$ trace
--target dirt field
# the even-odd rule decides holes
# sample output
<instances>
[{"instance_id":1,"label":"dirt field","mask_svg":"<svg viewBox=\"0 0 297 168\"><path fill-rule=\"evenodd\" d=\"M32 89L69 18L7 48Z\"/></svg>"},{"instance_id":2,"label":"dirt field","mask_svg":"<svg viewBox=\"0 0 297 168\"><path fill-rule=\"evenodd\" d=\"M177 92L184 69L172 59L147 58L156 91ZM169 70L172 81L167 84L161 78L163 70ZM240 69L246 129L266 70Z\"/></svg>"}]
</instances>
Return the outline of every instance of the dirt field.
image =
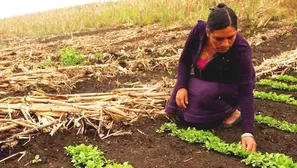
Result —
<instances>
[{"instance_id":1,"label":"dirt field","mask_svg":"<svg viewBox=\"0 0 297 168\"><path fill-rule=\"evenodd\" d=\"M114 73L107 71L102 76L90 75L87 71L75 81L71 89L61 88L57 89L43 85L29 86L23 86L18 90L10 90L5 94L0 95L2 99L8 96L24 96L34 90L41 89L48 93L58 94L67 93L84 93L105 92L137 82L141 84L152 84L162 80L162 77L175 78L176 67L170 64L167 69L162 66L146 67L139 60L166 57L179 54L191 27L181 27L177 26L165 29L155 25L142 27L125 27L107 28L100 30L93 30L67 35L51 37L45 37L41 39L20 39L8 40L6 46L0 50L1 61L11 61L21 63L27 68L34 67L49 56L57 58L57 49L67 46L77 47L79 53L87 57L91 63L102 65L108 63L112 60L117 60L121 67L127 67L134 71L133 75L127 74ZM127 161L136 168L232 168L248 167L239 161L242 159L232 156L226 156L213 151L208 151L199 144L189 144L169 135L155 133L156 129L169 120L161 116L156 118L148 117L142 118L128 126L121 126L122 129L131 131L133 135L126 135L111 137L101 140L95 130L91 128L83 135L76 135L77 130L65 130L56 133L52 136L42 133L35 133L29 143L22 145L28 140L20 140L15 147L1 149L0 160L16 152L27 151L26 155L18 162L17 156L0 164L4 168L36 167L67 168L73 167L70 158L65 155L64 146L79 144L93 144L105 152L107 158L121 163ZM247 38L253 41L253 54L255 67L259 65L266 59L275 57L286 51L296 50L297 44L297 28L289 25L285 26L270 22L265 29L259 29L258 34ZM259 151L264 152L283 153L293 158L297 163L297 135L267 127L256 123L255 130L255 136ZM255 100L256 112L275 117L280 120L285 120L292 123L297 123L296 112L296 106L283 104L265 100ZM214 130L216 135L228 142L240 142L241 127L237 126L231 129L224 129L218 128ZM257 86L255 90L262 90L297 95L295 91L281 92L271 88ZM100 61L94 59L93 55L100 52L104 52L106 57ZM41 157L42 161L36 164L30 163L38 153ZM24 72L24 68L17 66L12 73ZM5 133L1 133L0 140L4 137ZM159 63L151 61L149 65ZM137 62L131 66L129 62ZM244 28L240 31L245 34ZM295 74L291 70L289 74ZM2 67L9 67L11 64Z\"/></svg>"}]
</instances>

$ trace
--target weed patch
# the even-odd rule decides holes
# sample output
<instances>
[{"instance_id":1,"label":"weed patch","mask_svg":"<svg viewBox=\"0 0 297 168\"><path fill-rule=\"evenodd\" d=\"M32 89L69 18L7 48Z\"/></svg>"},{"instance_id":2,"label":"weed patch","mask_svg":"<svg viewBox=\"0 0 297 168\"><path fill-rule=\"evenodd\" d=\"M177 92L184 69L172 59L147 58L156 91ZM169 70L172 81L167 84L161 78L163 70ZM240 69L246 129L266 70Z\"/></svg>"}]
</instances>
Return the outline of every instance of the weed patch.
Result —
<instances>
[{"instance_id":1,"label":"weed patch","mask_svg":"<svg viewBox=\"0 0 297 168\"><path fill-rule=\"evenodd\" d=\"M70 66L83 64L85 60L84 59L81 55L78 54L75 48L71 48L71 47L69 48L65 48L61 50L60 49L59 55L60 53L60 57L61 65L66 66Z\"/></svg>"}]
</instances>

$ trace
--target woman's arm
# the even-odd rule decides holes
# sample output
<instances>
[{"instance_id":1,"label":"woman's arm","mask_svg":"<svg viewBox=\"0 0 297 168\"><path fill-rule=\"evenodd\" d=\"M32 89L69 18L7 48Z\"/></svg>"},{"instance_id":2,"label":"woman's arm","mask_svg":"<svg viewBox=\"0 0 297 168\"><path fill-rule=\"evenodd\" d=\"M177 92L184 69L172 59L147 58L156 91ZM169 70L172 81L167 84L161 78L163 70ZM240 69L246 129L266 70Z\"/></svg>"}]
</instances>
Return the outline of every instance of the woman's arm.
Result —
<instances>
[{"instance_id":1,"label":"woman's arm","mask_svg":"<svg viewBox=\"0 0 297 168\"><path fill-rule=\"evenodd\" d=\"M236 77L238 85L238 90L239 96L238 94L240 109L241 107L242 121L242 129L243 133L253 133L254 129L254 100L253 93L255 78L255 71L252 62L252 55L251 48L248 46L238 49L238 51L236 66Z\"/></svg>"},{"instance_id":2,"label":"woman's arm","mask_svg":"<svg viewBox=\"0 0 297 168\"><path fill-rule=\"evenodd\" d=\"M182 52L181 56L179 60L178 67L178 72L177 86L177 90L180 88L187 88L190 75L191 68L193 59L192 56L195 49L195 47L199 47L194 45L196 39L199 39L198 34L198 23L191 31L185 43L184 48Z\"/></svg>"}]
</instances>

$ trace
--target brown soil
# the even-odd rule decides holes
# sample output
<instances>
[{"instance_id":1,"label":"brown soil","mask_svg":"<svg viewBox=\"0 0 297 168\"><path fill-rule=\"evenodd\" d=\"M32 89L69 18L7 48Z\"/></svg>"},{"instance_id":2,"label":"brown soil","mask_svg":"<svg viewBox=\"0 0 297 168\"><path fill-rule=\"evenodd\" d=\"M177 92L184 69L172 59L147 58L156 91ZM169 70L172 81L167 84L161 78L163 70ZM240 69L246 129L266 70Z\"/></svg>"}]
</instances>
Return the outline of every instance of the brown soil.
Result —
<instances>
[{"instance_id":1,"label":"brown soil","mask_svg":"<svg viewBox=\"0 0 297 168\"><path fill-rule=\"evenodd\" d=\"M105 152L107 158L116 160L118 162L123 162L127 161L137 168L166 168L233 168L248 167L241 163L239 158L232 156L226 156L212 151L208 151L199 144L189 144L168 135L155 133L156 129L164 123L169 121L165 118L162 117L154 119L144 118L137 121L131 126L123 126L123 129L132 131L132 135L128 135L108 138L104 140L100 139L94 130L90 129L85 135L76 135L75 130L59 132L52 136L45 134L32 135L31 141L24 146L25 141L20 141L18 145L13 148L9 148L1 149L0 160L19 151L27 151L27 153L18 163L17 156L0 164L4 168L36 167L67 168L73 167L70 161L70 157L66 156L64 147L70 145L83 144L92 144ZM86 55L98 52L108 52L115 56L119 54L119 50L125 48L127 53L125 59L136 59L135 55L139 52L138 48L142 49L150 49L151 53L147 56L161 57L167 54L172 54L173 50L181 49L190 27L182 27L167 29L162 29L154 25L145 27L122 27L118 28L97 30L89 33L84 32L75 34L73 38L66 36L30 40L18 50L13 48L23 41L11 41L8 47L10 48L2 53L1 59L10 60L16 57L30 52L32 43L36 44L32 51L36 55L36 59L30 61L37 63L46 58L46 53L56 54L56 49L62 46L74 46L78 48L80 52ZM101 82L91 77L84 78L84 81L77 83L75 89L70 93L101 92L106 92L118 87L124 86L124 83L129 82L149 83L155 81L162 80L162 76L172 78L174 74L170 74L166 71L150 72L144 72L142 71L133 76L119 75L113 78L107 78ZM266 152L280 152L292 157L297 163L297 134L292 134L267 127L256 123L255 130L255 135L257 142L259 151ZM273 57L283 52L296 48L297 30L292 27L293 31L286 34L279 34L273 38L253 47L255 62L256 66L265 58ZM256 112L260 112L272 116L281 120L286 120L293 123L297 123L296 114L296 106L289 105L261 100L256 100ZM215 134L227 142L239 142L241 130L239 126L229 129L215 129ZM42 162L35 164L30 163L37 154L41 156ZM28 87L28 91L13 93L13 95L26 95L30 89ZM165 46L165 51L161 55L159 51L163 51ZM52 89L46 91L56 93ZM118 86L119 81L122 85Z\"/></svg>"},{"instance_id":2,"label":"brown soil","mask_svg":"<svg viewBox=\"0 0 297 168\"><path fill-rule=\"evenodd\" d=\"M295 39L297 36L297 27L292 27L291 29L287 30L288 31L284 34L279 34L281 35L276 36L272 39L269 40L262 43L258 46L253 46L253 57L258 61L255 61L256 65L259 65L265 59L266 59L279 55L283 52L286 51L295 50L297 45L297 43Z\"/></svg>"},{"instance_id":3,"label":"brown soil","mask_svg":"<svg viewBox=\"0 0 297 168\"><path fill-rule=\"evenodd\" d=\"M41 155L42 162L37 164L30 164L29 167L42 167L46 166L51 167L61 167L68 168L72 167L70 160L70 158L65 155L64 147L70 145L83 144L92 144L98 146L98 148L105 152L105 156L110 159L114 159L118 162L122 162L129 161L129 163L136 167L146 168L159 167L157 168L166 167L189 167L193 168L202 167L246 167L240 163L240 159L233 157L229 158L223 155L210 151L206 151L201 145L193 144L188 144L177 139L164 134L158 134L154 132L161 124L168 121L166 118L159 118L155 120L145 118L147 119L142 119L127 129L131 130L134 134L125 136L113 137L103 140L102 140L90 131L87 135L75 135L75 132L62 132L57 134L52 137L48 135L44 134L35 137L29 144L24 147L19 146L13 150L16 151L21 151L25 150L29 152L21 162L9 162L5 164L5 167L23 167L23 165L30 162L34 156L38 154Z\"/></svg>"}]
</instances>

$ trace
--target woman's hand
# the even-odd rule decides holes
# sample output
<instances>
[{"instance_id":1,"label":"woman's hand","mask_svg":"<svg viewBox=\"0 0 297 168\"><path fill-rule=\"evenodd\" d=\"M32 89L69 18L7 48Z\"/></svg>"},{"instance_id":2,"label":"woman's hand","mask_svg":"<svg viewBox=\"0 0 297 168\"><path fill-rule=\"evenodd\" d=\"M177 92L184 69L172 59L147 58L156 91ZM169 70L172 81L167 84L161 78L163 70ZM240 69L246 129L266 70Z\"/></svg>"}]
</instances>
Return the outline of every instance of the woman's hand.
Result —
<instances>
[{"instance_id":1,"label":"woman's hand","mask_svg":"<svg viewBox=\"0 0 297 168\"><path fill-rule=\"evenodd\" d=\"M256 143L254 137L250 136L244 136L246 137L242 137L241 142L242 146L246 149L246 152L255 152L256 150Z\"/></svg>"},{"instance_id":2,"label":"woman's hand","mask_svg":"<svg viewBox=\"0 0 297 168\"><path fill-rule=\"evenodd\" d=\"M188 93L186 89L184 88L180 88L177 92L176 97L176 101L177 105L181 108L186 108L186 107L188 103Z\"/></svg>"}]
</instances>

